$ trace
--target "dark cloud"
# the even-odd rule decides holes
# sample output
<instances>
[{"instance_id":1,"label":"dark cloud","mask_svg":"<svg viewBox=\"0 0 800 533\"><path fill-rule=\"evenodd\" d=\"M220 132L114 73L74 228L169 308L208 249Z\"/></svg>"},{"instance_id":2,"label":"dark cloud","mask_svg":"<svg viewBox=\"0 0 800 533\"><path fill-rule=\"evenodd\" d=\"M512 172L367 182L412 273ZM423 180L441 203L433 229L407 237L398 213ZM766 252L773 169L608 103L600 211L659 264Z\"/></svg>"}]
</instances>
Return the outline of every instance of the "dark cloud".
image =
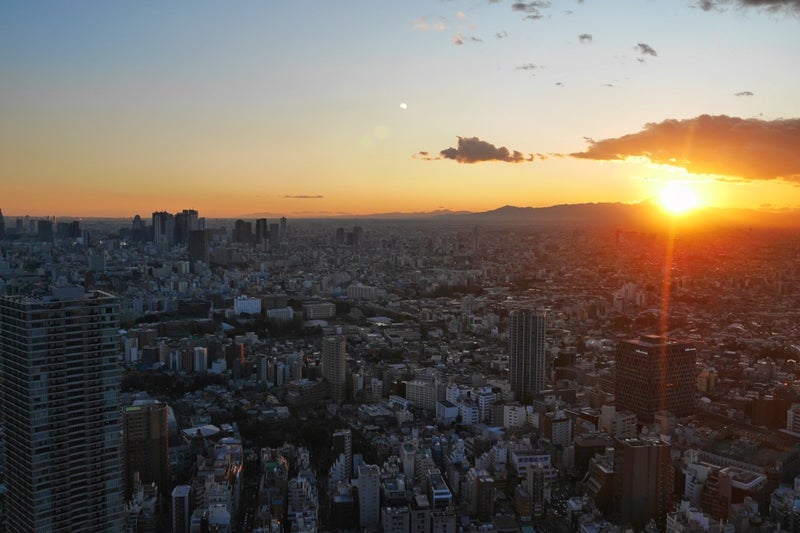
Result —
<instances>
[{"instance_id":1,"label":"dark cloud","mask_svg":"<svg viewBox=\"0 0 800 533\"><path fill-rule=\"evenodd\" d=\"M526 13L525 19L531 19L535 20L543 18L544 16L540 10L548 8L552 5L549 1L536 0L529 2L516 2L512 4L512 10Z\"/></svg>"},{"instance_id":2,"label":"dark cloud","mask_svg":"<svg viewBox=\"0 0 800 533\"><path fill-rule=\"evenodd\" d=\"M649 45L645 43L638 43L635 48L640 54L645 55L657 56L657 52Z\"/></svg>"},{"instance_id":3,"label":"dark cloud","mask_svg":"<svg viewBox=\"0 0 800 533\"><path fill-rule=\"evenodd\" d=\"M520 65L516 67L515 66L515 70L533 70L539 67L532 63L525 63L527 64Z\"/></svg>"},{"instance_id":4,"label":"dark cloud","mask_svg":"<svg viewBox=\"0 0 800 533\"><path fill-rule=\"evenodd\" d=\"M741 91L743 92L739 92L735 93L735 96L740 97L753 96L754 94L753 92L749 91Z\"/></svg>"},{"instance_id":5,"label":"dark cloud","mask_svg":"<svg viewBox=\"0 0 800 533\"><path fill-rule=\"evenodd\" d=\"M514 163L518 163L534 160L535 156L531 154L527 156L516 150L512 151L503 146L499 147L475 137L458 137L458 148L451 147L440 151L441 158L454 160L460 163L470 164L487 161L497 161Z\"/></svg>"},{"instance_id":6,"label":"dark cloud","mask_svg":"<svg viewBox=\"0 0 800 533\"><path fill-rule=\"evenodd\" d=\"M469 38L472 40L470 41L480 43L484 41L480 38L473 36Z\"/></svg>"},{"instance_id":7,"label":"dark cloud","mask_svg":"<svg viewBox=\"0 0 800 533\"><path fill-rule=\"evenodd\" d=\"M584 152L569 154L574 157L598 160L621 160L636 156L645 157L654 163L676 166L697 174L712 174L748 180L782 179L800 181L800 119L781 119L775 120L745 119L723 115L714 116L703 115L683 120L669 119L662 122L646 124L642 131L616 138L597 141L588 140L590 147Z\"/></svg>"},{"instance_id":8,"label":"dark cloud","mask_svg":"<svg viewBox=\"0 0 800 533\"><path fill-rule=\"evenodd\" d=\"M285 195L284 198L293 199L321 199L325 197L322 195Z\"/></svg>"},{"instance_id":9,"label":"dark cloud","mask_svg":"<svg viewBox=\"0 0 800 533\"><path fill-rule=\"evenodd\" d=\"M593 39L593 38L592 34L584 33L578 36L580 42L586 44L591 43Z\"/></svg>"},{"instance_id":10,"label":"dark cloud","mask_svg":"<svg viewBox=\"0 0 800 533\"><path fill-rule=\"evenodd\" d=\"M508 37L508 35L507 31L503 30L504 31L497 32L495 35L496 38L500 39Z\"/></svg>"},{"instance_id":11,"label":"dark cloud","mask_svg":"<svg viewBox=\"0 0 800 533\"><path fill-rule=\"evenodd\" d=\"M792 12L800 15L800 0L698 0L695 5L705 11L720 11L725 7L731 5L742 8L761 8L775 12L781 11L788 12Z\"/></svg>"}]
</instances>

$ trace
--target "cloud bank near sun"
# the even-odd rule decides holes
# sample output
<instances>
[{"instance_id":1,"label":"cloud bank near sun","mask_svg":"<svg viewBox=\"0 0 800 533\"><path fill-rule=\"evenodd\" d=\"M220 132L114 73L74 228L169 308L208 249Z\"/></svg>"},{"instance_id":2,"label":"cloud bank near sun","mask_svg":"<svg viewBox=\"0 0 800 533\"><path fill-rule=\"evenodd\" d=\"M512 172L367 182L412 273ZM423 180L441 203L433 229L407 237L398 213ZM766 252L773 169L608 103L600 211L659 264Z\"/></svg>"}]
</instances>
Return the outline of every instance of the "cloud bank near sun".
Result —
<instances>
[{"instance_id":1,"label":"cloud bank near sun","mask_svg":"<svg viewBox=\"0 0 800 533\"><path fill-rule=\"evenodd\" d=\"M676 166L696 174L713 174L749 180L764 180L781 179L800 182L800 119L782 119L774 120L746 119L722 115L702 115L694 118L682 120L669 119L659 123L647 123L642 131L618 137L596 141L589 139L590 145L587 151L569 154L577 158L597 160L624 160L630 157L644 157L655 163Z\"/></svg>"}]
</instances>

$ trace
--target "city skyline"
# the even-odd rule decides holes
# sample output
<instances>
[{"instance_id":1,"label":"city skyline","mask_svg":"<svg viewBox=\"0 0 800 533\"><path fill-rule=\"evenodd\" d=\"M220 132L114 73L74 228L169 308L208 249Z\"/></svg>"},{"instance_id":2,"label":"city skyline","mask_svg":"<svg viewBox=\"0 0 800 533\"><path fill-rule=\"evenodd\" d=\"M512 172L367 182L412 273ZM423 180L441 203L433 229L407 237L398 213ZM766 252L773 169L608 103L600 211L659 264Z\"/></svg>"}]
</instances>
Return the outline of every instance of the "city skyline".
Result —
<instances>
[{"instance_id":1,"label":"city skyline","mask_svg":"<svg viewBox=\"0 0 800 533\"><path fill-rule=\"evenodd\" d=\"M728 0L661 4L633 2L486 2L414 2L391 4L223 6L202 1L189 7L118 4L11 3L0 6L0 68L3 73L0 109L6 119L0 133L2 209L9 216L125 217L188 206L211 218L263 213L300 218L392 212L487 211L507 204L538 207L569 203L610 202L634 203L657 197L670 182L687 186L699 206L780 209L800 207L800 105L796 98L800 80L793 71L800 57L800 6L793 0Z\"/></svg>"}]
</instances>

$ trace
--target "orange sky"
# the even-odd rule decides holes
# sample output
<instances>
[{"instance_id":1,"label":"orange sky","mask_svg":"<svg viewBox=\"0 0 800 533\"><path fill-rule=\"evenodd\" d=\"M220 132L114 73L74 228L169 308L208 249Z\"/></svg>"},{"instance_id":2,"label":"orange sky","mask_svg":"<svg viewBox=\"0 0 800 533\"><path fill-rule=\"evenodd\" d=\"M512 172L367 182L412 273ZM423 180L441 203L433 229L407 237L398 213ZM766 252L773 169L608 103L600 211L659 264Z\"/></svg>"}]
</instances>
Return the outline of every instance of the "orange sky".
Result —
<instances>
[{"instance_id":1,"label":"orange sky","mask_svg":"<svg viewBox=\"0 0 800 533\"><path fill-rule=\"evenodd\" d=\"M711 10L636 2L551 4L486 4L471 6L415 0L393 4L320 5L312 15L300 5L253 5L229 9L205 0L189 6L23 4L2 6L0 20L0 207L7 216L130 216L193 208L205 217L237 217L260 212L295 217L444 210L485 211L505 205L534 206L591 202L635 202L657 197L667 182L678 180L693 188L702 206L800 208L800 118L800 76L800 17L793 2L777 2L777 9L762 10L731 0Z\"/></svg>"}]
</instances>

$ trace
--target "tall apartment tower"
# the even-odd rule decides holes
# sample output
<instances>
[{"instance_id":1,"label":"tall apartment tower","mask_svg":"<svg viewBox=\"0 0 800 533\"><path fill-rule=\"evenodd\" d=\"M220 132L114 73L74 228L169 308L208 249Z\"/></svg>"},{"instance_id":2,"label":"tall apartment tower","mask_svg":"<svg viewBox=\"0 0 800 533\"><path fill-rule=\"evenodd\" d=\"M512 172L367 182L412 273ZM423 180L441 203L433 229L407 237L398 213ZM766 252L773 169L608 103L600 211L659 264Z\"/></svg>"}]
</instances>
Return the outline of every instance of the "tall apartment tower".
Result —
<instances>
[{"instance_id":1,"label":"tall apartment tower","mask_svg":"<svg viewBox=\"0 0 800 533\"><path fill-rule=\"evenodd\" d=\"M509 360L510 384L516 400L523 404L530 404L534 396L546 386L545 376L546 372L545 332L546 326L546 312L542 311L522 310L515 310L510 315L509 332Z\"/></svg>"},{"instance_id":2,"label":"tall apartment tower","mask_svg":"<svg viewBox=\"0 0 800 533\"><path fill-rule=\"evenodd\" d=\"M665 410L670 412L678 418L690 415L694 412L694 398L696 379L695 365L696 349L692 344L652 335L620 342L616 357L616 371L615 400L617 411L627 410L636 414L638 422L653 423L656 411Z\"/></svg>"},{"instance_id":3,"label":"tall apartment tower","mask_svg":"<svg viewBox=\"0 0 800 533\"><path fill-rule=\"evenodd\" d=\"M359 525L363 528L372 529L378 529L380 518L380 468L376 465L361 463L358 468L359 521Z\"/></svg>"},{"instance_id":4,"label":"tall apartment tower","mask_svg":"<svg viewBox=\"0 0 800 533\"><path fill-rule=\"evenodd\" d=\"M122 410L123 448L123 462L125 498L130 499L134 489L134 477L137 472L139 479L144 485L155 482L161 494L166 494L169 489L169 478L168 408L167 404L153 401L125 407Z\"/></svg>"},{"instance_id":5,"label":"tall apartment tower","mask_svg":"<svg viewBox=\"0 0 800 533\"><path fill-rule=\"evenodd\" d=\"M657 438L616 438L614 444L614 472L613 513L615 523L633 527L637 531L642 530L651 519L655 521L662 532L666 523L666 515L671 502L673 482L672 468L670 456L671 446Z\"/></svg>"},{"instance_id":6,"label":"tall apartment tower","mask_svg":"<svg viewBox=\"0 0 800 533\"><path fill-rule=\"evenodd\" d=\"M336 403L341 403L345 400L346 386L346 338L342 336L323 337L322 344L323 374L329 385L331 400Z\"/></svg>"},{"instance_id":7,"label":"tall apartment tower","mask_svg":"<svg viewBox=\"0 0 800 533\"><path fill-rule=\"evenodd\" d=\"M123 529L120 420L118 393L120 385L118 304L110 294L99 291L85 293L82 287L61 287L46 296L0 296L0 407L6 438L7 532L85 531L119 531Z\"/></svg>"}]
</instances>

